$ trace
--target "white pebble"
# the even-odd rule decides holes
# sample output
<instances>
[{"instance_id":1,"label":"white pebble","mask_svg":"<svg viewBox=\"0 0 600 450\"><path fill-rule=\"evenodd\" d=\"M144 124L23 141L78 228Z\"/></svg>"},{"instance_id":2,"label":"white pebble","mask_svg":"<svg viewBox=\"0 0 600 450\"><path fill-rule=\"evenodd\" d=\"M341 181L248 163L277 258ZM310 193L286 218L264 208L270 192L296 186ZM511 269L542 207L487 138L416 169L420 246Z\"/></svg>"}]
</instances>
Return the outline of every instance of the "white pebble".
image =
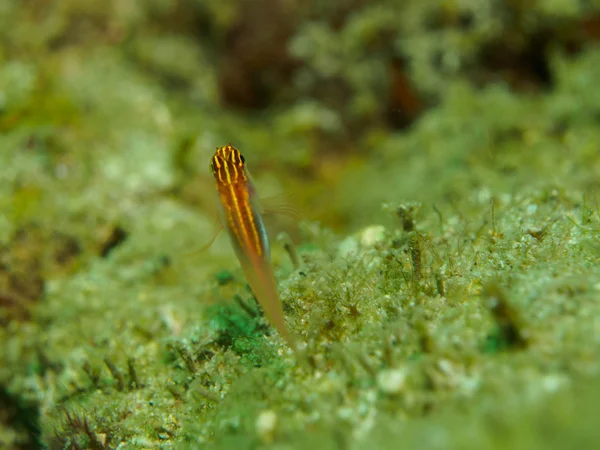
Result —
<instances>
[{"instance_id":1,"label":"white pebble","mask_svg":"<svg viewBox=\"0 0 600 450\"><path fill-rule=\"evenodd\" d=\"M360 240L362 245L366 247L371 247L381 242L385 239L385 227L381 225L373 225L363 229L360 233Z\"/></svg>"},{"instance_id":2,"label":"white pebble","mask_svg":"<svg viewBox=\"0 0 600 450\"><path fill-rule=\"evenodd\" d=\"M266 410L261 412L258 416L256 420L256 433L265 443L269 443L273 441L276 427L277 423L277 416L275 412L271 410Z\"/></svg>"},{"instance_id":3,"label":"white pebble","mask_svg":"<svg viewBox=\"0 0 600 450\"><path fill-rule=\"evenodd\" d=\"M377 382L379 387L384 393L389 394L396 394L400 393L403 389L405 385L406 377L406 371L402 369L387 369L380 372L377 376Z\"/></svg>"}]
</instances>

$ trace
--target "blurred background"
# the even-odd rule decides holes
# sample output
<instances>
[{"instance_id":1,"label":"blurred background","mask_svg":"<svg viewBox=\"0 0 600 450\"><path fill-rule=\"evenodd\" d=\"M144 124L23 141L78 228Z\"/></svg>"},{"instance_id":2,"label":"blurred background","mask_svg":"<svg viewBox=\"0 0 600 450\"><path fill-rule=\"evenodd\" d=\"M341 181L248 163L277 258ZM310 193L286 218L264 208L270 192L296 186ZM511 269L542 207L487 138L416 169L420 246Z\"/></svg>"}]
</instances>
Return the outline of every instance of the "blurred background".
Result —
<instances>
[{"instance_id":1,"label":"blurred background","mask_svg":"<svg viewBox=\"0 0 600 450\"><path fill-rule=\"evenodd\" d=\"M16 198L12 213L20 217L45 196L44 177L54 178L62 188L77 190L98 182L108 197L116 192L123 203L129 193L172 196L200 211L213 202L208 162L215 147L231 142L243 151L262 192L290 194L292 204L340 232L370 223L383 202L395 197L425 200L461 194L454 179L444 182L456 170L463 173L483 153L488 163L497 140L522 140L531 117L531 106L521 129L507 122L505 103L534 98L555 89L558 75L553 67L553 55L571 58L600 39L600 1L542 0L527 2L508 0L326 0L220 0L113 0L102 2L91 0L4 0L0 6L0 150L4 155L3 175ZM473 100L491 89L493 93L486 105ZM545 128L566 128L560 116ZM446 110L428 118L439 104L451 104ZM101 191L90 195L103 204ZM119 211L118 201L108 209Z\"/></svg>"}]
</instances>

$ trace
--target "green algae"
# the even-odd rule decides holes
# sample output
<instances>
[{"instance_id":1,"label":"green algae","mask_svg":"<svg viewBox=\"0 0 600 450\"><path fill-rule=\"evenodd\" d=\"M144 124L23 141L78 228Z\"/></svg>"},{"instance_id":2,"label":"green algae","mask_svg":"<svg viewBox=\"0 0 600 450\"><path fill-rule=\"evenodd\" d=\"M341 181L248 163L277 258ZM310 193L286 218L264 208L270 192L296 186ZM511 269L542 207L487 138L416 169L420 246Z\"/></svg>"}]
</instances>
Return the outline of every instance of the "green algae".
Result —
<instances>
[{"instance_id":1,"label":"green algae","mask_svg":"<svg viewBox=\"0 0 600 450\"><path fill-rule=\"evenodd\" d=\"M147 10L135 5L111 13L69 2L47 16L35 34L26 28L28 10L8 1L0 16L3 26L18 17L10 39L1 31L0 112L0 226L3 315L7 293L25 293L20 272L40 274L45 291L28 302L26 320L0 317L0 445L4 448L287 448L560 448L576 439L583 448L597 442L599 282L598 133L596 123L600 101L596 91L600 53L592 44L573 57L557 47L548 53L553 86L543 92L518 93L501 83L475 88L466 76L484 47L507 31L506 17L496 13L501 3L450 2L444 6L441 20L430 23L436 8L419 2L385 2L353 12L341 27L331 27L326 19L303 23L290 42L291 53L306 60L294 81L298 101L253 115L217 107L218 73L205 42L182 34L161 35L151 25L132 35L122 50L106 43L160 16L169 24L170 2L152 2ZM211 221L212 183L205 169L213 147L231 141L242 149L261 190L300 189L299 202L314 206L299 230L301 268L295 269L274 239L273 257L288 325L304 344L297 358L257 311L226 241L218 239L209 252L189 259L185 252L202 247L214 231ZM405 132L390 131L380 123L385 57L391 50L383 37L401 29L389 42L412 60L410 74L418 89L440 100ZM538 2L521 34L534 34L558 16L567 21L585 15L584 2ZM327 166L328 143L346 140L345 128L360 123L351 150L360 156ZM204 1L193 3L225 33L235 20L234 3L221 10ZM348 102L328 101L313 89L323 82L350 85ZM90 29L78 34L61 15L90 19ZM454 26L454 17L474 13L469 27ZM317 222L326 219L344 229L337 234ZM431 65L440 51L443 71ZM44 261L34 272L26 262ZM500 300L507 314L492 305ZM324 204L332 216L320 215ZM116 229L126 238L114 239Z\"/></svg>"}]
</instances>

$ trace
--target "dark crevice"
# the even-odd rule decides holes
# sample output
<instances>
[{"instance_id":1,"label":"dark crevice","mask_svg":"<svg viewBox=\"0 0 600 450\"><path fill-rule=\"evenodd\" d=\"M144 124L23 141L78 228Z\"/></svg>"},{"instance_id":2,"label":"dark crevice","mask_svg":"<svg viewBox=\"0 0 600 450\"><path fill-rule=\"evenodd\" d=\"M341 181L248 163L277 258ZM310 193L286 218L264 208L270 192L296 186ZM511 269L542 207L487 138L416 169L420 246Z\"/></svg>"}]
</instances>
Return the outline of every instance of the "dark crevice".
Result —
<instances>
[{"instance_id":1,"label":"dark crevice","mask_svg":"<svg viewBox=\"0 0 600 450\"><path fill-rule=\"evenodd\" d=\"M15 431L18 437L17 443L13 450L36 450L43 448L40 439L41 436L39 411L36 404L30 403L8 393L4 387L0 386L0 424Z\"/></svg>"},{"instance_id":2,"label":"dark crevice","mask_svg":"<svg viewBox=\"0 0 600 450\"><path fill-rule=\"evenodd\" d=\"M502 82L507 82L510 87L515 90L547 90L553 88L554 80L548 58L548 49L555 44L554 37L550 32L541 32L523 40L507 36L505 40L494 41L482 48L476 69L471 70L471 78L476 85L482 86L493 83ZM519 41L519 44L511 43L512 40Z\"/></svg>"}]
</instances>

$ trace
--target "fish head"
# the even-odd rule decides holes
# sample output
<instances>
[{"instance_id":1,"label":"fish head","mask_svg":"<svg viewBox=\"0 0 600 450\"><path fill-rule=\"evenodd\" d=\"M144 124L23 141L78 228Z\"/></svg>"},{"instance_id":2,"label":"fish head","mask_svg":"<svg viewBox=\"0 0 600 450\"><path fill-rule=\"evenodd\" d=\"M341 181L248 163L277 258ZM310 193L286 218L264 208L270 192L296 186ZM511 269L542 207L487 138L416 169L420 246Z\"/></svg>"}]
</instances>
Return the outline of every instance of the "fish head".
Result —
<instances>
[{"instance_id":1,"label":"fish head","mask_svg":"<svg viewBox=\"0 0 600 450\"><path fill-rule=\"evenodd\" d=\"M246 181L247 177L245 167L245 160L240 151L231 145L227 145L222 147L218 147L210 163L210 169L218 184L219 183L225 185L235 184L239 182Z\"/></svg>"}]
</instances>

